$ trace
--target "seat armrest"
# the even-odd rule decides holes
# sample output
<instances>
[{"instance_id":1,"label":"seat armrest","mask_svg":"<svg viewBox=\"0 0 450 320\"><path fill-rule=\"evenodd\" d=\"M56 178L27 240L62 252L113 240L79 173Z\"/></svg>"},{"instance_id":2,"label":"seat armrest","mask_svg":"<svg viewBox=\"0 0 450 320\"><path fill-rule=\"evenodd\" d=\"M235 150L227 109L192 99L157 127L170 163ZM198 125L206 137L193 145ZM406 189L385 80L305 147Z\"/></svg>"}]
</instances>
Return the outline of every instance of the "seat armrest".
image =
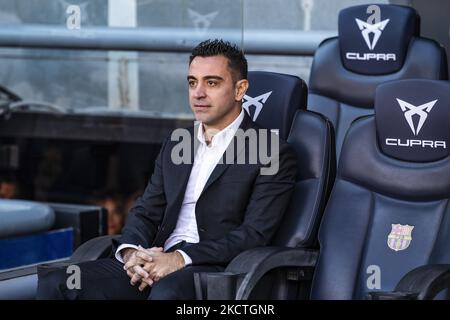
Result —
<instances>
[{"instance_id":1,"label":"seat armrest","mask_svg":"<svg viewBox=\"0 0 450 320\"><path fill-rule=\"evenodd\" d=\"M398 283L394 291L399 292L409 292L417 295L417 299L420 300L432 299L440 292L444 289L450 288L450 264L436 264L434 265L425 265L412 270L405 275Z\"/></svg>"},{"instance_id":2,"label":"seat armrest","mask_svg":"<svg viewBox=\"0 0 450 320\"><path fill-rule=\"evenodd\" d=\"M271 247L260 247L245 251L232 260L224 272L218 273L200 273L194 276L196 288L197 297L204 297L202 288L206 287L207 299L228 299L245 300L249 298L251 292L258 282L267 272L280 267L315 267L319 251L297 248ZM300 273L300 278L308 273ZM298 280L308 280L306 278Z\"/></svg>"},{"instance_id":3,"label":"seat armrest","mask_svg":"<svg viewBox=\"0 0 450 320\"><path fill-rule=\"evenodd\" d=\"M194 274L194 280L196 296L196 300L234 300L236 292L236 288L242 280L244 274L236 274L228 272L198 272Z\"/></svg>"},{"instance_id":4,"label":"seat armrest","mask_svg":"<svg viewBox=\"0 0 450 320\"><path fill-rule=\"evenodd\" d=\"M75 250L71 257L71 263L77 263L87 261L98 260L96 259L104 258L110 256L111 252L112 244L112 240L119 237L118 235L113 236L109 235L97 237L88 241L84 243Z\"/></svg>"},{"instance_id":5,"label":"seat armrest","mask_svg":"<svg viewBox=\"0 0 450 320\"><path fill-rule=\"evenodd\" d=\"M450 288L450 265L444 264L437 264L433 265L426 265L416 268L409 272L400 280L393 292L372 292L367 295L367 299L378 300L425 300L432 299L442 290Z\"/></svg>"}]
</instances>

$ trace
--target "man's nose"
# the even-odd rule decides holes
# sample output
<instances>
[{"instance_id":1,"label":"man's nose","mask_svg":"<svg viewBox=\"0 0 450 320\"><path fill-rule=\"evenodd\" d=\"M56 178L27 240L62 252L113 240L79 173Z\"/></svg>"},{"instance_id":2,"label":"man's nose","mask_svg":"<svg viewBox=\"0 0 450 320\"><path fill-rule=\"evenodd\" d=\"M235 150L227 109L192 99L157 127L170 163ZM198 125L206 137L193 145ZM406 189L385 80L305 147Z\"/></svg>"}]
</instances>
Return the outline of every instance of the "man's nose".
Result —
<instances>
[{"instance_id":1,"label":"man's nose","mask_svg":"<svg viewBox=\"0 0 450 320\"><path fill-rule=\"evenodd\" d=\"M195 88L193 94L194 98L204 98L206 95L205 87L201 84L198 84Z\"/></svg>"}]
</instances>

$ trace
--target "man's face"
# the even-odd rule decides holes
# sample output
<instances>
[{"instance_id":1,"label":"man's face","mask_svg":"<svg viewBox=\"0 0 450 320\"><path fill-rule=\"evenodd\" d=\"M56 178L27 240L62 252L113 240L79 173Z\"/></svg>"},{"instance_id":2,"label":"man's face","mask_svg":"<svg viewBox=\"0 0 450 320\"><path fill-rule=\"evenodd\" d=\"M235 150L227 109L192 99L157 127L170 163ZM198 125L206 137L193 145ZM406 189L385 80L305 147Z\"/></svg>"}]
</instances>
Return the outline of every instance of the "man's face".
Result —
<instances>
[{"instance_id":1,"label":"man's face","mask_svg":"<svg viewBox=\"0 0 450 320\"><path fill-rule=\"evenodd\" d=\"M240 114L240 103L247 88L247 80L241 80L235 83L226 57L219 55L220 56L202 57L195 57L189 67L188 81L189 85L189 98L190 106L195 115L196 120L200 121L205 125L221 130L233 121Z\"/></svg>"}]
</instances>

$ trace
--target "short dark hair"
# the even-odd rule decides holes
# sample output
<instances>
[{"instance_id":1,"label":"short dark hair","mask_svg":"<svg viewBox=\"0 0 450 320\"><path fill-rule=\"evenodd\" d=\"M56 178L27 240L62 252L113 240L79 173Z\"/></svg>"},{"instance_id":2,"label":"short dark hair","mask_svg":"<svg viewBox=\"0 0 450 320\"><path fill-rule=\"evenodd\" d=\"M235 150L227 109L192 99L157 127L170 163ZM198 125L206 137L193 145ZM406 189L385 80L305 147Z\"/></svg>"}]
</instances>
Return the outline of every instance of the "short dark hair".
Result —
<instances>
[{"instance_id":1,"label":"short dark hair","mask_svg":"<svg viewBox=\"0 0 450 320\"><path fill-rule=\"evenodd\" d=\"M225 56L228 60L230 69L237 75L237 80L247 79L248 67L247 61L242 50L236 45L224 40L220 39L209 39L198 44L193 50L189 59L189 66L194 58L198 56L203 57L207 57L221 55Z\"/></svg>"}]
</instances>

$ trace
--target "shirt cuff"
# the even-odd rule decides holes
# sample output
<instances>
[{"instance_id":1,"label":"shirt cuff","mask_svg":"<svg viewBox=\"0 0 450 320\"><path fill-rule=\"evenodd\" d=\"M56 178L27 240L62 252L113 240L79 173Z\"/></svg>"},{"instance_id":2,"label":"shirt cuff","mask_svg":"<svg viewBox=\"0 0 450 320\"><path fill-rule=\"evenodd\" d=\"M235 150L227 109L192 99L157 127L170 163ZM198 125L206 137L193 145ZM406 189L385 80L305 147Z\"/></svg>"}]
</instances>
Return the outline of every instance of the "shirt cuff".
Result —
<instances>
[{"instance_id":1,"label":"shirt cuff","mask_svg":"<svg viewBox=\"0 0 450 320\"><path fill-rule=\"evenodd\" d=\"M131 248L138 249L138 246L137 246L130 244L121 244L118 248L115 253L115 257L119 262L124 263L123 261L122 254L121 255L120 251L127 248Z\"/></svg>"},{"instance_id":2,"label":"shirt cuff","mask_svg":"<svg viewBox=\"0 0 450 320\"><path fill-rule=\"evenodd\" d=\"M181 250L175 250L181 254L184 260L185 264L185 266L191 265L192 264L192 260L191 259L186 253Z\"/></svg>"}]
</instances>

